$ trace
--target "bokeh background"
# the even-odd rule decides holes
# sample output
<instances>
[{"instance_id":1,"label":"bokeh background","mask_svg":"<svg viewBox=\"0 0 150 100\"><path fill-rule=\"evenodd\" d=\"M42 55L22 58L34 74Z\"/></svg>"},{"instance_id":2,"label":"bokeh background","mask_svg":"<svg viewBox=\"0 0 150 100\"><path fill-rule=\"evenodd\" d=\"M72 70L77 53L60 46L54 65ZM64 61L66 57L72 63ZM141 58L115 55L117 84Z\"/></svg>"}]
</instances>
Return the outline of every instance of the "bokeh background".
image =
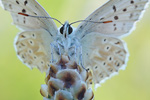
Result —
<instances>
[{"instance_id":1,"label":"bokeh background","mask_svg":"<svg viewBox=\"0 0 150 100\"><path fill-rule=\"evenodd\" d=\"M95 92L95 100L150 100L150 12L150 7L149 7L143 17L141 21L136 24L136 30L132 32L132 34L127 37L123 38L127 43L130 55L126 70L120 71L118 75L108 80L98 88ZM11 17L9 13L5 11L0 7L0 100L42 100L42 96L40 94L40 88L41 84L44 84L45 74L41 74L37 69L31 70L24 65L17 57L13 45L15 36L20 31L13 25L11 25L12 21ZM80 19L84 19L97 8L108 0L37 0L46 10L51 16L58 19L63 22L67 21L72 22ZM56 22L58 27L61 26ZM78 24L73 25L76 27Z\"/></svg>"}]
</instances>

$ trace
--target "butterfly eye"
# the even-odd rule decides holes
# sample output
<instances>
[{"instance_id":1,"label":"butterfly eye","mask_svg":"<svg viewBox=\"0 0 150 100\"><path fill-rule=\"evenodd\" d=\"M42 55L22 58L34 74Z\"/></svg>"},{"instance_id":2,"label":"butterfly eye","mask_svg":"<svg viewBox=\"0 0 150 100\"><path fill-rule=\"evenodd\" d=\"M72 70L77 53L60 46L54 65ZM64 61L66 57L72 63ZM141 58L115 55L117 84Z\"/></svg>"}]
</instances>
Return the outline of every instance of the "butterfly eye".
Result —
<instances>
[{"instance_id":1,"label":"butterfly eye","mask_svg":"<svg viewBox=\"0 0 150 100\"><path fill-rule=\"evenodd\" d=\"M69 25L68 33L71 34L73 30L73 28Z\"/></svg>"},{"instance_id":2,"label":"butterfly eye","mask_svg":"<svg viewBox=\"0 0 150 100\"><path fill-rule=\"evenodd\" d=\"M60 33L63 34L64 27L63 25L60 29Z\"/></svg>"}]
</instances>

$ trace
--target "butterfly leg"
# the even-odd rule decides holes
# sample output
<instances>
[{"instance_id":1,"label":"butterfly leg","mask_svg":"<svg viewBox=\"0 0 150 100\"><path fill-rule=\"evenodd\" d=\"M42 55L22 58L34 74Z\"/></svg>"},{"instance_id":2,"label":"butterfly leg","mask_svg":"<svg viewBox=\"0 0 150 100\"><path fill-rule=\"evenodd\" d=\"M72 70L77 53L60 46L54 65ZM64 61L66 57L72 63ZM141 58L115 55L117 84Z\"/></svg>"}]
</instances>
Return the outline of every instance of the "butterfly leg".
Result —
<instances>
[{"instance_id":1,"label":"butterfly leg","mask_svg":"<svg viewBox=\"0 0 150 100\"><path fill-rule=\"evenodd\" d=\"M77 47L75 46L73 46L74 50L73 53L74 51L75 61L78 62L77 51Z\"/></svg>"},{"instance_id":2,"label":"butterfly leg","mask_svg":"<svg viewBox=\"0 0 150 100\"><path fill-rule=\"evenodd\" d=\"M58 53L61 58L61 52L60 45L61 44L57 43Z\"/></svg>"},{"instance_id":3,"label":"butterfly leg","mask_svg":"<svg viewBox=\"0 0 150 100\"><path fill-rule=\"evenodd\" d=\"M53 54L54 44L52 43L50 43L51 53L51 58L50 63L53 63L54 59L53 58Z\"/></svg>"},{"instance_id":4,"label":"butterfly leg","mask_svg":"<svg viewBox=\"0 0 150 100\"><path fill-rule=\"evenodd\" d=\"M63 51L61 51L62 49L61 50L62 45L58 40L57 42L53 42L50 44L51 52L51 63L52 63L58 59L59 58L61 58L61 55Z\"/></svg>"},{"instance_id":5,"label":"butterfly leg","mask_svg":"<svg viewBox=\"0 0 150 100\"><path fill-rule=\"evenodd\" d=\"M78 57L79 59L79 65L81 65L83 69L88 70L84 67L82 57L82 46L78 46L80 45L76 46L75 52L76 51L78 51L79 55ZM77 55L77 54L76 53L76 55Z\"/></svg>"},{"instance_id":6,"label":"butterfly leg","mask_svg":"<svg viewBox=\"0 0 150 100\"><path fill-rule=\"evenodd\" d=\"M69 57L75 61L75 62L79 64L80 63L79 60L79 53L80 49L79 51L79 46L73 45L69 48L68 53Z\"/></svg>"}]
</instances>

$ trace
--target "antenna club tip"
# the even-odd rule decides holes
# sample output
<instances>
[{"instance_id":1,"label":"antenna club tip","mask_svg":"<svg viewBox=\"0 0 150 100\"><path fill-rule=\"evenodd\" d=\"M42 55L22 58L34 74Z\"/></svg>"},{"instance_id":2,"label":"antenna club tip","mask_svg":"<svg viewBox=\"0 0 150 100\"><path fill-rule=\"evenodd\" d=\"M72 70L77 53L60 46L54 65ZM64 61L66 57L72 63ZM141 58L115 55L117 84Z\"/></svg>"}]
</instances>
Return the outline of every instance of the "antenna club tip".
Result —
<instances>
[{"instance_id":1,"label":"antenna club tip","mask_svg":"<svg viewBox=\"0 0 150 100\"><path fill-rule=\"evenodd\" d=\"M20 12L17 14L25 16L30 16L28 14L20 13Z\"/></svg>"},{"instance_id":2,"label":"antenna club tip","mask_svg":"<svg viewBox=\"0 0 150 100\"><path fill-rule=\"evenodd\" d=\"M114 21L112 21L105 21L102 23L110 23Z\"/></svg>"}]
</instances>

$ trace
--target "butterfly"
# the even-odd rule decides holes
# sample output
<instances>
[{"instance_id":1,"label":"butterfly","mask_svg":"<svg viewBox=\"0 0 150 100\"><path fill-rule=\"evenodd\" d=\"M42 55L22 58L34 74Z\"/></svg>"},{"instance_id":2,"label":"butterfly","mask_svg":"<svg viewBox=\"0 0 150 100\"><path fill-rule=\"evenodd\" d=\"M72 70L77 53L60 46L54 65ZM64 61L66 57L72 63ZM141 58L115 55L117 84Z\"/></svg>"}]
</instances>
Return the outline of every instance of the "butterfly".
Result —
<instances>
[{"instance_id":1,"label":"butterfly","mask_svg":"<svg viewBox=\"0 0 150 100\"><path fill-rule=\"evenodd\" d=\"M110 0L105 4L99 8L95 11L79 24L79 26L75 29L71 26L73 23L69 24L67 21L63 24L61 28L57 28L53 20L44 9L40 6L36 0L0 0L1 3L4 9L10 12L12 16L13 22L18 28L22 30L16 37L14 45L18 56L20 60L30 68L38 68L41 72L45 72L50 66L50 63L56 62L56 61L62 54L66 54L72 59L76 59L78 63L82 64L86 70L92 70L93 74L93 83L101 83L112 76L118 73L119 69L125 69L127 62L129 54L125 42L121 38L131 33L135 26L135 23L140 19L148 4L150 0ZM46 18L39 17L37 16L42 16Z\"/></svg>"}]
</instances>

